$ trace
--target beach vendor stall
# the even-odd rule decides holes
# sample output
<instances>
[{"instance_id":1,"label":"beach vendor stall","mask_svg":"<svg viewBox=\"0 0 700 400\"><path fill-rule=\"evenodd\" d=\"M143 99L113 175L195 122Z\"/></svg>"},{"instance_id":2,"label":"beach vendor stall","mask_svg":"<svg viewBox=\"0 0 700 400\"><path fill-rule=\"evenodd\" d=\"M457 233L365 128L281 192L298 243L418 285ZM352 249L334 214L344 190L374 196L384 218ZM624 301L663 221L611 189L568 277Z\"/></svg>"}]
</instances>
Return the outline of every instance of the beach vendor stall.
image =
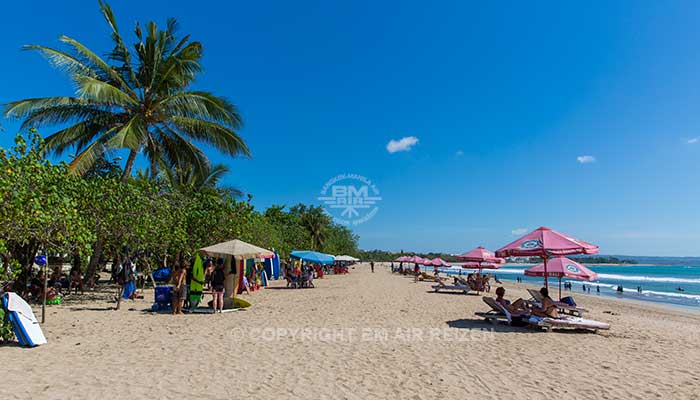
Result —
<instances>
[{"instance_id":1,"label":"beach vendor stall","mask_svg":"<svg viewBox=\"0 0 700 400\"><path fill-rule=\"evenodd\" d=\"M224 242L200 249L200 254L223 260L225 268L224 310L234 308L234 297L242 283L245 265L245 260L260 258L271 258L275 255L272 251L250 244L240 240L231 240L233 241Z\"/></svg>"}]
</instances>

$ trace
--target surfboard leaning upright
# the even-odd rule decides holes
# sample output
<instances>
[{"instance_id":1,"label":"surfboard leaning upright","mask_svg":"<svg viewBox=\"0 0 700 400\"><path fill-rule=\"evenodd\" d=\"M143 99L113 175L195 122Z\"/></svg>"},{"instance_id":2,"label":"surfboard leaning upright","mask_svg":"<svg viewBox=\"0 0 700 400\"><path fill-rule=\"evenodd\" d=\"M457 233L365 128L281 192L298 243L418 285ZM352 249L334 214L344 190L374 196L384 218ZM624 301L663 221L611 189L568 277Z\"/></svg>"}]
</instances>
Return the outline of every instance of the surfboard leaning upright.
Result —
<instances>
[{"instance_id":1,"label":"surfboard leaning upright","mask_svg":"<svg viewBox=\"0 0 700 400\"><path fill-rule=\"evenodd\" d=\"M2 304L9 316L9 320L13 328L13 331L19 342L23 346L33 347L48 343L35 316L29 304L17 294L13 292L9 292L2 296Z\"/></svg>"}]
</instances>

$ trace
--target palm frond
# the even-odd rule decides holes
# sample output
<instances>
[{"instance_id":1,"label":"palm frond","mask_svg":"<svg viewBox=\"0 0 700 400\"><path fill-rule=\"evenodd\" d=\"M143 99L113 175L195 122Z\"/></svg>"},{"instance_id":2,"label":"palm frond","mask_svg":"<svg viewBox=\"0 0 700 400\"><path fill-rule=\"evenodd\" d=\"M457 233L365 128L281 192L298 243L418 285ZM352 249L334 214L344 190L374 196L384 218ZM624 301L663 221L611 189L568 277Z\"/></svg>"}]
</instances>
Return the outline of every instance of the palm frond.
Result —
<instances>
[{"instance_id":1,"label":"palm frond","mask_svg":"<svg viewBox=\"0 0 700 400\"><path fill-rule=\"evenodd\" d=\"M155 108L158 112L180 116L201 119L222 124L233 129L240 129L242 126L242 119L235 106L226 100L203 91L187 91L173 94L159 101Z\"/></svg>"},{"instance_id":2,"label":"palm frond","mask_svg":"<svg viewBox=\"0 0 700 400\"><path fill-rule=\"evenodd\" d=\"M75 57L65 52L55 49L38 45L27 45L22 47L23 50L32 50L37 51L48 60L50 64L61 71L69 74L78 73L96 78L99 75L93 69Z\"/></svg>"},{"instance_id":3,"label":"palm frond","mask_svg":"<svg viewBox=\"0 0 700 400\"><path fill-rule=\"evenodd\" d=\"M136 95L129 87L118 72L108 64L104 60L78 41L67 36L63 35L59 39L73 48L76 52L78 54L100 71L107 77L110 82L113 82L121 88L125 90L130 91L129 95L136 96Z\"/></svg>"},{"instance_id":4,"label":"palm frond","mask_svg":"<svg viewBox=\"0 0 700 400\"><path fill-rule=\"evenodd\" d=\"M120 89L108 83L88 76L75 74L74 77L78 85L77 91L80 96L87 99L96 101L101 103L105 103L124 107L128 106L132 106L138 103L138 99L132 97Z\"/></svg>"},{"instance_id":5,"label":"palm frond","mask_svg":"<svg viewBox=\"0 0 700 400\"><path fill-rule=\"evenodd\" d=\"M61 96L59 97L33 98L7 103L4 107L4 115L9 118L24 118L33 113L48 108L66 106L97 106L102 105L89 99Z\"/></svg>"},{"instance_id":6,"label":"palm frond","mask_svg":"<svg viewBox=\"0 0 700 400\"><path fill-rule=\"evenodd\" d=\"M241 137L232 130L216 123L189 117L171 116L168 122L181 132L194 139L211 145L223 152L230 155L242 155L250 157L250 152L247 146Z\"/></svg>"}]
</instances>

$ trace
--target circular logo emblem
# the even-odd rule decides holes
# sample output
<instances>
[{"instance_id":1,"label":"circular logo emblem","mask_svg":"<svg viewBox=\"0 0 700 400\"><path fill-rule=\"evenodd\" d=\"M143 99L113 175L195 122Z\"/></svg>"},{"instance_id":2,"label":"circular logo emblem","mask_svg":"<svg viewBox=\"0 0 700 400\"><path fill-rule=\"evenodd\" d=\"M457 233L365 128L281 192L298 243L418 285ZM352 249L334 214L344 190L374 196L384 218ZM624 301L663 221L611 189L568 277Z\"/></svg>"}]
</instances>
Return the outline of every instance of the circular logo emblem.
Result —
<instances>
[{"instance_id":1,"label":"circular logo emblem","mask_svg":"<svg viewBox=\"0 0 700 400\"><path fill-rule=\"evenodd\" d=\"M570 272L575 273L579 273L579 268L574 265L570 264L567 264L565 268Z\"/></svg>"},{"instance_id":2,"label":"circular logo emblem","mask_svg":"<svg viewBox=\"0 0 700 400\"><path fill-rule=\"evenodd\" d=\"M538 240L530 240L523 242L520 246L521 249L532 249L541 248L541 242Z\"/></svg>"},{"instance_id":3,"label":"circular logo emblem","mask_svg":"<svg viewBox=\"0 0 700 400\"><path fill-rule=\"evenodd\" d=\"M326 212L338 223L344 225L358 225L367 221L373 217L379 210L378 204L382 199L379 195L380 193L377 187L372 181L361 175L353 174L342 174L332 178L325 183L318 198L319 201L323 202Z\"/></svg>"}]
</instances>

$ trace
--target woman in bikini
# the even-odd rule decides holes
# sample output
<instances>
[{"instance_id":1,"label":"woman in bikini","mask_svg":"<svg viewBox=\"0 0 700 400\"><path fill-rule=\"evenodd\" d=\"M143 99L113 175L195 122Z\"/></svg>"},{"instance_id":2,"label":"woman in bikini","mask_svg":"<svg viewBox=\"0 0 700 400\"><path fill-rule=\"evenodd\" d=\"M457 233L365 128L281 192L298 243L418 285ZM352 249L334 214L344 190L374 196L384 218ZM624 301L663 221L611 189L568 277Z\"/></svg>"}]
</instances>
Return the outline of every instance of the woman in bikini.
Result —
<instances>
[{"instance_id":1,"label":"woman in bikini","mask_svg":"<svg viewBox=\"0 0 700 400\"><path fill-rule=\"evenodd\" d=\"M524 301L520 298L512 302L509 301L504 298L505 292L505 288L499 286L496 290L496 302L498 303L508 311L512 314L522 314L530 312Z\"/></svg>"},{"instance_id":2,"label":"woman in bikini","mask_svg":"<svg viewBox=\"0 0 700 400\"><path fill-rule=\"evenodd\" d=\"M540 293L542 296L542 303L540 307L535 307L531 310L533 314L540 317L559 318L558 308L556 306L553 301L549 296L547 288L541 288Z\"/></svg>"}]
</instances>

